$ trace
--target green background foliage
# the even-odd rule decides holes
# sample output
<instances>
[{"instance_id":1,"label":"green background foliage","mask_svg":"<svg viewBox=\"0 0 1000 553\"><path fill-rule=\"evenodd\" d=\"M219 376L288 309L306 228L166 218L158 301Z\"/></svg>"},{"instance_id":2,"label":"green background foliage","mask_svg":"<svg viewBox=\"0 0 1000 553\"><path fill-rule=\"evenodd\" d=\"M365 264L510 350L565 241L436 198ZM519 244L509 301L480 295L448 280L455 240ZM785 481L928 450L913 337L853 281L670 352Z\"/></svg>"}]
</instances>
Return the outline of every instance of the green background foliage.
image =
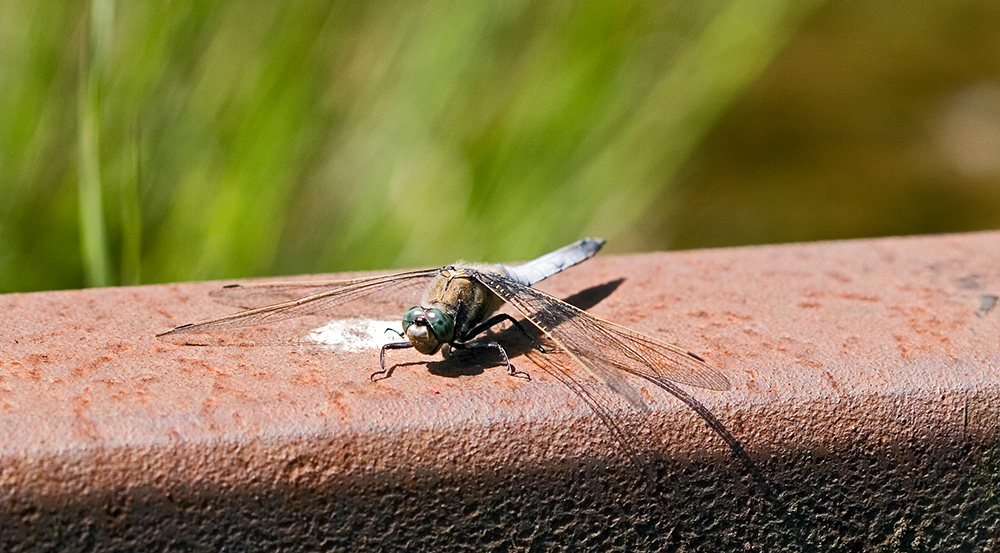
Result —
<instances>
[{"instance_id":1,"label":"green background foliage","mask_svg":"<svg viewBox=\"0 0 1000 553\"><path fill-rule=\"evenodd\" d=\"M499 261L529 258L586 235L603 236L616 252L996 228L1000 214L1000 12L993 2L841 2L775 0L532 2L385 1L51 2L0 0L0 292L151 282L441 265L459 258Z\"/></svg>"}]
</instances>

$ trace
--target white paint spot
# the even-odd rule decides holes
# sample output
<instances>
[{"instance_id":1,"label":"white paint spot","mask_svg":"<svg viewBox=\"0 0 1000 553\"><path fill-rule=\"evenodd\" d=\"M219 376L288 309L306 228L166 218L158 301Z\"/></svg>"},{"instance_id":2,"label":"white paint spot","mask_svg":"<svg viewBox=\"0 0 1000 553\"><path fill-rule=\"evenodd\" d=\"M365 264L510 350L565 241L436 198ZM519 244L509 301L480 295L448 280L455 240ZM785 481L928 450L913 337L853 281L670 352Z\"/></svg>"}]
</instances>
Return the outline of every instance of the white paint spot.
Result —
<instances>
[{"instance_id":1,"label":"white paint spot","mask_svg":"<svg viewBox=\"0 0 1000 553\"><path fill-rule=\"evenodd\" d=\"M321 344L329 346L342 351L357 352L381 348L386 343L402 341L398 335L386 330L390 328L398 331L402 330L400 320L379 320L363 318L335 319L324 326L312 330L309 335L309 339Z\"/></svg>"}]
</instances>

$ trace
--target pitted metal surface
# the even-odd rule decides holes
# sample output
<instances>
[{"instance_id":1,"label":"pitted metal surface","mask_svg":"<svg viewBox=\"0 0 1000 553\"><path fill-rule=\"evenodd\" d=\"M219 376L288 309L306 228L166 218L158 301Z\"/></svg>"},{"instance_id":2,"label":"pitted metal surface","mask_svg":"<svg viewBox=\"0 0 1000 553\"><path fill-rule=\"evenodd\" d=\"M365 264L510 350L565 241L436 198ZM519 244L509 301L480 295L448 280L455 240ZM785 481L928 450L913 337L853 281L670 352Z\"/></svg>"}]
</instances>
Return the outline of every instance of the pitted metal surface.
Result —
<instances>
[{"instance_id":1,"label":"pitted metal surface","mask_svg":"<svg viewBox=\"0 0 1000 553\"><path fill-rule=\"evenodd\" d=\"M632 441L633 459L579 397L534 366L523 352L510 360L534 379L511 378L489 354L426 357L399 351L391 378L372 383L367 377L377 368L377 351L334 351L321 347L190 347L163 343L152 336L181 322L228 312L206 295L218 282L0 296L0 550L215 550L468 550L905 551L990 550L1000 547L1000 312L987 298L1000 295L1000 232L595 258L538 286L560 297L621 280L593 300L592 313L682 345L721 368L734 386L729 392L686 389L708 407L742 443L759 470L752 476L703 422L672 397L645 386L653 411L647 419L617 403L612 409Z\"/></svg>"}]
</instances>

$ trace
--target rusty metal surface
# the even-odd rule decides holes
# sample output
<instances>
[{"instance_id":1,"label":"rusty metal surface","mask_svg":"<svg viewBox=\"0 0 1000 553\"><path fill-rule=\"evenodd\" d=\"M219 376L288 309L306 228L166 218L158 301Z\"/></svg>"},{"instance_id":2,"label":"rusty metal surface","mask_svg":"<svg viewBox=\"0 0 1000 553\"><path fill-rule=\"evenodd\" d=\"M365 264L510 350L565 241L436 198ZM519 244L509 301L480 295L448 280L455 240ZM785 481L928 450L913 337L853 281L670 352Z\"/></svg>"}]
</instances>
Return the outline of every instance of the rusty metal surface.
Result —
<instances>
[{"instance_id":1,"label":"rusty metal surface","mask_svg":"<svg viewBox=\"0 0 1000 553\"><path fill-rule=\"evenodd\" d=\"M392 353L399 366L389 379L370 383L378 352L331 352L320 347L206 348L172 345L152 337L174 325L232 311L206 296L218 282L0 296L0 550L254 550L637 550L934 551L1000 548L1000 306L1000 233L990 233L599 257L538 286L560 297L624 278L590 312L682 345L717 364L734 384L728 393L689 389L740 439L770 487L765 494L708 427L675 399L648 389L654 413L645 421L624 409L616 412L635 438L633 460L583 402L521 355L511 361L532 373L531 381L510 377L487 356L445 361L402 351Z\"/></svg>"}]
</instances>

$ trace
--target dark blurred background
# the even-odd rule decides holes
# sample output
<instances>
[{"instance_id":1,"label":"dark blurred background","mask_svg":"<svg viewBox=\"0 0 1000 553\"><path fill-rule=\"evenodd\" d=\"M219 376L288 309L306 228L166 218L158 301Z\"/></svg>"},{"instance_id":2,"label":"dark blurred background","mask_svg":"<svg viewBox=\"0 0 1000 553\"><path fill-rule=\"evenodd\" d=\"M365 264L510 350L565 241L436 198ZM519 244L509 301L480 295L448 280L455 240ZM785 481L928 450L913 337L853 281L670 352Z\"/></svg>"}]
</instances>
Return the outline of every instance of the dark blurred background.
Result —
<instances>
[{"instance_id":1,"label":"dark blurred background","mask_svg":"<svg viewBox=\"0 0 1000 553\"><path fill-rule=\"evenodd\" d=\"M606 237L610 253L999 228L1000 220L1000 4L994 0L860 1L538 1L204 2L0 0L0 292L138 283L441 265L459 258L498 261L530 258L588 234Z\"/></svg>"}]
</instances>

